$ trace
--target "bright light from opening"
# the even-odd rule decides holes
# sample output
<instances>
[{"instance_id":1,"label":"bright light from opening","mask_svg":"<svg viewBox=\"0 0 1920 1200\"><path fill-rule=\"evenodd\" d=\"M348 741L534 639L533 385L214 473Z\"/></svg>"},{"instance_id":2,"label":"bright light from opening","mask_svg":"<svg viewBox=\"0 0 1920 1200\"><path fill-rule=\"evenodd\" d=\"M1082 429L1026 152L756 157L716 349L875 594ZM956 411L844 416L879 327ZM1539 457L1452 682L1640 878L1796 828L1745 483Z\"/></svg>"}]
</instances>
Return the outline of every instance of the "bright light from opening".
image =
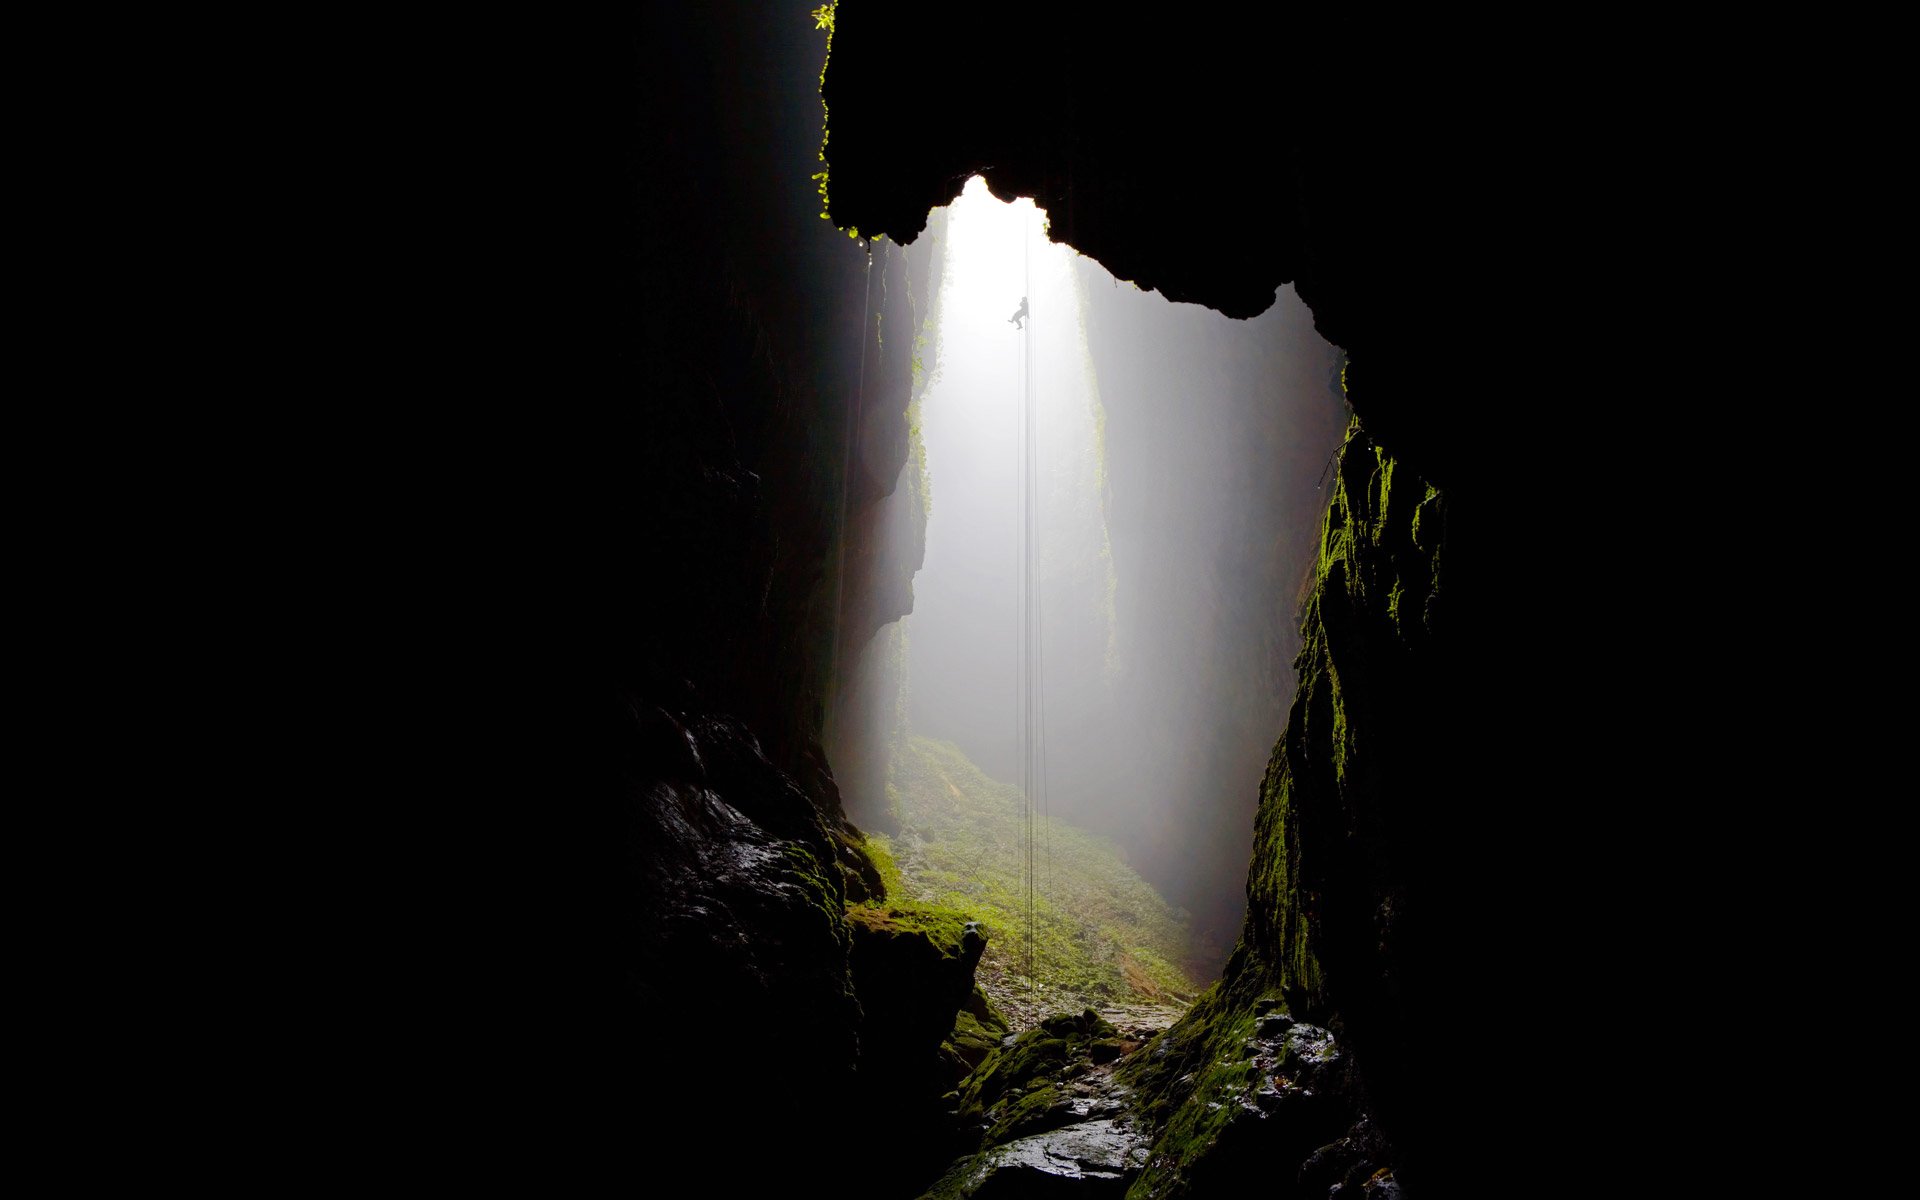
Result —
<instances>
[{"instance_id":1,"label":"bright light from opening","mask_svg":"<svg viewBox=\"0 0 1920 1200\"><path fill-rule=\"evenodd\" d=\"M904 473L891 528L903 538L920 532L907 519L913 494L929 497L921 566L912 581L912 612L862 661L874 684L862 737L884 771L903 732L950 742L989 776L1018 786L1034 776L1053 815L1116 840L1156 886L1201 916L1211 956L1222 957L1238 929L1249 832L1244 803L1265 766L1292 692L1289 601L1315 549L1325 498L1314 483L1345 429L1335 356L1289 289L1266 315L1243 323L1118 282L1089 259L1046 239L1046 215L1030 200L1002 203L975 177L929 229L931 254L910 261L939 272L938 295L925 332L911 423L924 453L926 492ZM891 806L930 776L866 775L863 813L878 822L902 817ZM1027 537L1040 607L1031 626L1021 599ZM1021 676L1021 648L1038 628L1037 669ZM1024 478L1025 403L1034 420L1032 473ZM1023 706L1037 675L1040 716L1029 727ZM944 803L951 781L915 801ZM1037 774L1023 746L1042 746ZM1012 322L1026 297L1025 329Z\"/></svg>"},{"instance_id":2,"label":"bright light from opening","mask_svg":"<svg viewBox=\"0 0 1920 1200\"><path fill-rule=\"evenodd\" d=\"M1016 331L1007 321L1017 308L1032 275L1047 277L1060 273L1067 251L1045 240L1044 216L1029 198L1007 204L993 198L983 178L974 175L950 209L947 295L943 323L953 323L951 333L956 343L992 335L995 323L1008 335Z\"/></svg>"},{"instance_id":3,"label":"bright light from opening","mask_svg":"<svg viewBox=\"0 0 1920 1200\"><path fill-rule=\"evenodd\" d=\"M1001 203L976 176L949 208L938 329L938 375L927 391L920 414L934 497L909 633L915 728L959 742L1000 779L1020 780L1019 730L1015 720L1019 615L1016 603L1022 546L1021 413L1030 398L1035 416L1033 562L1041 601L1047 702L1064 727L1105 686L1112 618L1111 564L1101 499L1098 401L1087 350L1074 251L1046 240L1045 216L1030 199ZM1019 326L1013 322L1024 297L1028 306Z\"/></svg>"}]
</instances>

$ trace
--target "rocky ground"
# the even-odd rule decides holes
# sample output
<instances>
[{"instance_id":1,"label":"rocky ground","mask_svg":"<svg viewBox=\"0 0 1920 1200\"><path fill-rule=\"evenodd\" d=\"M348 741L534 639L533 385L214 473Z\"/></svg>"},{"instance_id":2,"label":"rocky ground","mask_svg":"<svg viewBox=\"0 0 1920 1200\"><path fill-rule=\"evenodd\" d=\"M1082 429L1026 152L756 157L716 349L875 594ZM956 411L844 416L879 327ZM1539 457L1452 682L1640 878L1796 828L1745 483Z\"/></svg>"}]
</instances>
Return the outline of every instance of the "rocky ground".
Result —
<instances>
[{"instance_id":1,"label":"rocky ground","mask_svg":"<svg viewBox=\"0 0 1920 1200\"><path fill-rule=\"evenodd\" d=\"M1024 977L1001 971L983 962L976 974L976 981L1015 1033L1035 1028L1048 1016L1091 1008L1120 1029L1136 1033L1142 1041L1170 1027L1188 1010L1189 1004L1173 999L1158 1001L1138 996L1122 1002L1051 989L1040 983L1029 990Z\"/></svg>"},{"instance_id":2,"label":"rocky ground","mask_svg":"<svg viewBox=\"0 0 1920 1200\"><path fill-rule=\"evenodd\" d=\"M1183 1069L1179 1041L1158 1036L1179 1010L1157 1005L1135 1005L1046 1017L1024 1033L1011 1034L968 1076L958 1096L958 1117L980 1148L953 1164L924 1200L1020 1200L1025 1197L1152 1195L1231 1194L1240 1184L1259 1178L1277 1196L1326 1196L1349 1200L1392 1200L1399 1188L1368 1118L1355 1106L1346 1056L1329 1030L1293 1020L1275 1005L1260 1014L1246 1036L1200 1070ZM1179 1071L1172 1088L1199 1102L1209 1115L1198 1127L1137 1090L1143 1082L1152 1089L1156 1065Z\"/></svg>"},{"instance_id":3,"label":"rocky ground","mask_svg":"<svg viewBox=\"0 0 1920 1200\"><path fill-rule=\"evenodd\" d=\"M928 1194L929 1200L1052 1194L1063 1189L1088 1196L1121 1195L1145 1165L1152 1140L1135 1115L1129 1089L1114 1079L1113 1066L1158 1032L1135 1021L1119 1026L1089 1008L1078 1015L1052 1015L1025 1032L1011 1035L967 1080L959 1097L959 1117L981 1149L956 1163Z\"/></svg>"}]
</instances>

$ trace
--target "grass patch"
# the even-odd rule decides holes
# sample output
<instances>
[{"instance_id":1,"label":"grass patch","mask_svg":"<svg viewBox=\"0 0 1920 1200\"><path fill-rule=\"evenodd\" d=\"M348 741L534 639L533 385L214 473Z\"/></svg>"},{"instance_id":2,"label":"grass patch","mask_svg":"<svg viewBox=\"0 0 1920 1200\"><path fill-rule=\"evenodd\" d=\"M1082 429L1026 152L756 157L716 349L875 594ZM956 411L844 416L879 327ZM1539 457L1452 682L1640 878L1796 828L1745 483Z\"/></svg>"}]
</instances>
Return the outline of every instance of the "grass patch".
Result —
<instances>
[{"instance_id":1,"label":"grass patch","mask_svg":"<svg viewBox=\"0 0 1920 1200\"><path fill-rule=\"evenodd\" d=\"M912 736L894 753L892 791L898 796L899 837L870 836L867 847L888 886L887 908L894 911L961 914L980 923L989 940L979 973L989 986L1026 986L1026 847L1021 790L986 776L953 744ZM1198 989L1181 965L1188 953L1187 914L1172 907L1128 866L1115 843L1063 822L1051 820L1038 823L1039 884L1035 898L1033 972L1051 1011L1138 1000L1182 1002Z\"/></svg>"}]
</instances>

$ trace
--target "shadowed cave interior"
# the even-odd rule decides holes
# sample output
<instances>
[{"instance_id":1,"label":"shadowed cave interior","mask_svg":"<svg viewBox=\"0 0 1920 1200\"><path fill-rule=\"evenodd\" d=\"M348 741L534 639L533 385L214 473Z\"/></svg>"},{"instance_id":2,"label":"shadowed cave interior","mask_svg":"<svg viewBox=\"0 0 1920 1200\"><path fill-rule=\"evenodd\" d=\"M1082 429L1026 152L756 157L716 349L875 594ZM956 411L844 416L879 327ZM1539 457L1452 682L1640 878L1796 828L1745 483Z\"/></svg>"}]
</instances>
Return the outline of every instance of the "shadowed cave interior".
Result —
<instances>
[{"instance_id":1,"label":"shadowed cave interior","mask_svg":"<svg viewBox=\"0 0 1920 1200\"><path fill-rule=\"evenodd\" d=\"M1596 517L1592 469L1622 436L1599 419L1614 384L1593 361L1592 313L1542 274L1580 275L1613 248L1573 239L1551 204L1581 177L1511 111L1514 89L1561 97L1549 71L1493 59L1474 29L1431 16L1375 41L1358 17L1280 9L1137 22L1073 3L994 14L846 0L811 15L742 4L644 5L597 28L555 123L554 249L528 271L555 286L534 338L569 388L566 449L509 523L580 597L556 628L579 675L559 738L595 767L542 863L557 879L521 923L545 1034L503 1050L504 1105L546 1175L646 1179L667 1146L721 1195L782 1195L795 1175L842 1196L1443 1196L1507 1190L1554 1170L1599 1174L1627 1157L1597 1148L1582 1115L1616 1084L1592 1081L1583 1037L1639 923L1606 889L1617 828L1590 819L1643 765L1615 740L1637 636L1617 527ZM1047 804L1036 825L1072 876L1046 934L1055 1008L1030 985L1017 872L964 838L1026 837L1017 649L1017 535L1016 396L1039 394L1048 458L1039 466ZM961 301L967 197L1030 216L1020 286ZM1023 386L1020 346L1042 356Z\"/></svg>"}]
</instances>

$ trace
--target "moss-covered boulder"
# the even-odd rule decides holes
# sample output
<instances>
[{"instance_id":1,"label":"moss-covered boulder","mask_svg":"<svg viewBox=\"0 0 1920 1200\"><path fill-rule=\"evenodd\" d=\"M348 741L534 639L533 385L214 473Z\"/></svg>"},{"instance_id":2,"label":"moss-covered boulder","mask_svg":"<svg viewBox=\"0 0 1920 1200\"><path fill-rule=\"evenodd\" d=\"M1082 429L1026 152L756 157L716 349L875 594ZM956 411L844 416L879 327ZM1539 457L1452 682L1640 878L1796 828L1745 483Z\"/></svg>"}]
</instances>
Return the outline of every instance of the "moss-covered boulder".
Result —
<instances>
[{"instance_id":1,"label":"moss-covered boulder","mask_svg":"<svg viewBox=\"0 0 1920 1200\"><path fill-rule=\"evenodd\" d=\"M1091 1009L1077 1015L1056 1015L991 1052L968 1080L960 1093L958 1114L963 1127L977 1133L979 1145L996 1145L1021 1136L1085 1120L1095 1108L1089 1090L1071 1086L1094 1066L1093 1046L1118 1039L1117 1029Z\"/></svg>"},{"instance_id":2,"label":"moss-covered boulder","mask_svg":"<svg viewBox=\"0 0 1920 1200\"><path fill-rule=\"evenodd\" d=\"M851 936L850 969L861 1010L858 1083L862 1103L886 1114L884 1132L864 1136L862 1152L874 1180L887 1179L908 1190L933 1177L953 1156L967 1148L954 1122L953 1091L968 1069L950 1040L957 1036L970 1045L991 1035L976 1015L967 1011L968 1029L957 1033L955 1018L976 1005L974 971L987 942L976 924L950 909L904 901L897 904L853 904L846 907L846 926Z\"/></svg>"},{"instance_id":3,"label":"moss-covered boulder","mask_svg":"<svg viewBox=\"0 0 1920 1200\"><path fill-rule=\"evenodd\" d=\"M1011 1200L1031 1196L1123 1196L1144 1167L1153 1135L1135 1111L1128 1087L1116 1078L1113 1063L1140 1048L1151 1033L1136 1029L1124 1034L1095 1010L1052 1016L995 1049L968 1079L959 1098L959 1115L973 1138L975 1152L955 1162L927 1194L927 1200Z\"/></svg>"},{"instance_id":4,"label":"moss-covered boulder","mask_svg":"<svg viewBox=\"0 0 1920 1200\"><path fill-rule=\"evenodd\" d=\"M1008 1024L977 983L967 1003L955 1018L954 1027L942 1048L955 1072L954 1081L957 1087L1004 1043L1009 1031Z\"/></svg>"},{"instance_id":5,"label":"moss-covered boulder","mask_svg":"<svg viewBox=\"0 0 1920 1200\"><path fill-rule=\"evenodd\" d=\"M974 970L987 943L983 935L960 915L918 906L884 907L855 904L845 910L852 941L850 960L856 993L862 1005L861 1039L863 1071L911 1060L931 1062L954 1027L956 1014L968 1003L974 990Z\"/></svg>"}]
</instances>

